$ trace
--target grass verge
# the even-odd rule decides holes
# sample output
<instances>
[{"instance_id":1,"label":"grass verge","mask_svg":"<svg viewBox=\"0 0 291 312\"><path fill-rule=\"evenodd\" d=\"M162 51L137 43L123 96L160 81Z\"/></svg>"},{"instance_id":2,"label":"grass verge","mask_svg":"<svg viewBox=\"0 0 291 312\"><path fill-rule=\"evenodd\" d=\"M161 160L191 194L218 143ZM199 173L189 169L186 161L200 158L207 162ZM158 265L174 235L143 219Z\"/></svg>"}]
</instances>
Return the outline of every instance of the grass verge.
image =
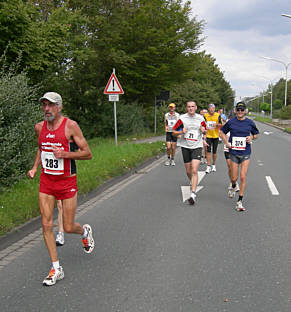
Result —
<instances>
[{"instance_id":1,"label":"grass verge","mask_svg":"<svg viewBox=\"0 0 291 312\"><path fill-rule=\"evenodd\" d=\"M254 120L264 122L272 123L272 122L271 118L262 117L258 116L257 115L254 119Z\"/></svg>"},{"instance_id":2,"label":"grass verge","mask_svg":"<svg viewBox=\"0 0 291 312\"><path fill-rule=\"evenodd\" d=\"M89 141L90 148L93 155L93 159L89 161L77 161L78 183L79 194L85 194L104 183L108 179L122 174L146 160L165 151L164 144L160 142L133 144L121 141L119 145L115 147L114 139L104 139L96 138ZM0 236L3 235L14 228L39 215L38 197L39 173L34 180L26 179L22 180L1 194L0 195Z\"/></svg>"}]
</instances>

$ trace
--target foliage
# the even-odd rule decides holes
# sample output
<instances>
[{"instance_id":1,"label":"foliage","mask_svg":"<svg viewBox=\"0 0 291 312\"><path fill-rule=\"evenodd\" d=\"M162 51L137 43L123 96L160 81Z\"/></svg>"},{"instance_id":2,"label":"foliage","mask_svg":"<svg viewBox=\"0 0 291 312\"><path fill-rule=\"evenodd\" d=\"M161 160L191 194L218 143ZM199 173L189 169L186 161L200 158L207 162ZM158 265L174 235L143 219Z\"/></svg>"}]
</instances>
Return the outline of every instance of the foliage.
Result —
<instances>
[{"instance_id":1,"label":"foliage","mask_svg":"<svg viewBox=\"0 0 291 312\"><path fill-rule=\"evenodd\" d=\"M27 76L25 72L18 74L15 73L17 66L14 65L7 69L3 68L0 74L0 144L1 142L0 159L1 164L0 171L0 190L14 182L23 176L34 158L35 150L35 139L32 133L34 124L40 119L40 112L39 105L35 104L36 95L39 90L35 87L29 86Z\"/></svg>"},{"instance_id":2,"label":"foliage","mask_svg":"<svg viewBox=\"0 0 291 312\"><path fill-rule=\"evenodd\" d=\"M287 105L289 106L283 106L281 110L278 113L278 118L285 120L291 119L291 105Z\"/></svg>"},{"instance_id":3,"label":"foliage","mask_svg":"<svg viewBox=\"0 0 291 312\"><path fill-rule=\"evenodd\" d=\"M283 105L283 101L280 99L275 99L277 100L273 101L272 106L273 104L273 109L280 109Z\"/></svg>"},{"instance_id":4,"label":"foliage","mask_svg":"<svg viewBox=\"0 0 291 312\"><path fill-rule=\"evenodd\" d=\"M117 103L117 115L118 129L118 133L121 135L125 135L138 134L143 133L149 130L146 126L142 107L137 105L133 103L132 104L128 104L120 105ZM112 113L113 115L113 110Z\"/></svg>"},{"instance_id":5,"label":"foliage","mask_svg":"<svg viewBox=\"0 0 291 312\"><path fill-rule=\"evenodd\" d=\"M224 79L223 74L215 63L215 59L211 55L205 54L204 52L188 55L192 63L192 77L183 83L176 84L171 95L171 101L175 102L175 103L180 110L185 108L185 103L189 100L195 100L199 110L203 108L207 108L209 103L214 103L218 106L227 110L231 110L233 106L234 96L233 91L228 82Z\"/></svg>"},{"instance_id":6,"label":"foliage","mask_svg":"<svg viewBox=\"0 0 291 312\"><path fill-rule=\"evenodd\" d=\"M261 103L260 106L260 110L262 110L266 112L270 112L270 104L268 103Z\"/></svg>"}]
</instances>

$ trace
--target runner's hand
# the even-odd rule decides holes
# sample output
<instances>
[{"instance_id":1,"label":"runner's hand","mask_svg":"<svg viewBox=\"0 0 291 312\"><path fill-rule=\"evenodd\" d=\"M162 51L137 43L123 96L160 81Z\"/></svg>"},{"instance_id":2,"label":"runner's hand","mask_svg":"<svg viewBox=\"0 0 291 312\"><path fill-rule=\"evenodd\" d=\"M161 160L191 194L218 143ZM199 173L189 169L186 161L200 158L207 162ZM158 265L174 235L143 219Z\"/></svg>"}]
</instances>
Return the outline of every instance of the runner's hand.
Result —
<instances>
[{"instance_id":1,"label":"runner's hand","mask_svg":"<svg viewBox=\"0 0 291 312\"><path fill-rule=\"evenodd\" d=\"M246 142L249 144L251 144L252 140L252 136L247 136L246 138Z\"/></svg>"},{"instance_id":2,"label":"runner's hand","mask_svg":"<svg viewBox=\"0 0 291 312\"><path fill-rule=\"evenodd\" d=\"M228 142L225 144L226 148L231 149L231 144Z\"/></svg>"},{"instance_id":3,"label":"runner's hand","mask_svg":"<svg viewBox=\"0 0 291 312\"><path fill-rule=\"evenodd\" d=\"M33 169L29 170L27 174L30 179L33 179L34 178L37 171L37 169Z\"/></svg>"},{"instance_id":4,"label":"runner's hand","mask_svg":"<svg viewBox=\"0 0 291 312\"><path fill-rule=\"evenodd\" d=\"M55 157L59 159L64 158L65 158L64 155L65 157L65 153L62 149L55 147L52 148L52 149Z\"/></svg>"}]
</instances>

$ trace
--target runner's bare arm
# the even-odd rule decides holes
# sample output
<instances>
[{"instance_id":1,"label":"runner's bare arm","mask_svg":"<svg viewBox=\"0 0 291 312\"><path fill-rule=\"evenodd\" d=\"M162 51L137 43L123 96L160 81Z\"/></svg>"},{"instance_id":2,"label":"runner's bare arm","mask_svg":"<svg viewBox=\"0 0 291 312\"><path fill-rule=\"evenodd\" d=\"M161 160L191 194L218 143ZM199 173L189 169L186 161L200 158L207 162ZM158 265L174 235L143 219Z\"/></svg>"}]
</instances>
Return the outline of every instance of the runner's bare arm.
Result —
<instances>
[{"instance_id":1,"label":"runner's bare arm","mask_svg":"<svg viewBox=\"0 0 291 312\"><path fill-rule=\"evenodd\" d=\"M36 154L33 166L28 172L27 174L29 178L33 179L35 176L38 169L38 167L40 163L40 150L38 147ZM35 125L35 131L38 138L42 127L43 122L41 122Z\"/></svg>"},{"instance_id":2,"label":"runner's bare arm","mask_svg":"<svg viewBox=\"0 0 291 312\"><path fill-rule=\"evenodd\" d=\"M224 132L220 130L219 132L220 136L227 148L231 148L231 146L229 142L228 143L228 138Z\"/></svg>"},{"instance_id":3,"label":"runner's bare arm","mask_svg":"<svg viewBox=\"0 0 291 312\"><path fill-rule=\"evenodd\" d=\"M165 132L168 132L169 130L168 124L167 123L167 119L165 118L164 122Z\"/></svg>"},{"instance_id":4,"label":"runner's bare arm","mask_svg":"<svg viewBox=\"0 0 291 312\"><path fill-rule=\"evenodd\" d=\"M66 128L66 135L67 137L72 139L77 145L78 146L78 150L74 152L70 152L64 151L56 147L53 151L56 158L65 158L77 160L88 160L92 158L92 155L90 149L86 140L84 137L82 132L79 126L76 122L72 120L68 120Z\"/></svg>"}]
</instances>

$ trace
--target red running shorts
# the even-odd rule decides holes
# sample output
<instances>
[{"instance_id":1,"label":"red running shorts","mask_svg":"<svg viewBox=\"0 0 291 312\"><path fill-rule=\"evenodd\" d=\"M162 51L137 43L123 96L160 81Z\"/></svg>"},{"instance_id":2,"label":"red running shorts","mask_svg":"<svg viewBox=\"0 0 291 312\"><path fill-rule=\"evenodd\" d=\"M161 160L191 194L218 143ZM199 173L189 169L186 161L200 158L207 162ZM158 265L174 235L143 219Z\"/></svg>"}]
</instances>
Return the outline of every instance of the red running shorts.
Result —
<instances>
[{"instance_id":1,"label":"red running shorts","mask_svg":"<svg viewBox=\"0 0 291 312\"><path fill-rule=\"evenodd\" d=\"M54 196L57 200L61 200L68 199L74 197L78 190L77 185L77 179L76 175L70 177L66 177L46 174L42 173L40 176L40 179L39 192Z\"/></svg>"}]
</instances>

